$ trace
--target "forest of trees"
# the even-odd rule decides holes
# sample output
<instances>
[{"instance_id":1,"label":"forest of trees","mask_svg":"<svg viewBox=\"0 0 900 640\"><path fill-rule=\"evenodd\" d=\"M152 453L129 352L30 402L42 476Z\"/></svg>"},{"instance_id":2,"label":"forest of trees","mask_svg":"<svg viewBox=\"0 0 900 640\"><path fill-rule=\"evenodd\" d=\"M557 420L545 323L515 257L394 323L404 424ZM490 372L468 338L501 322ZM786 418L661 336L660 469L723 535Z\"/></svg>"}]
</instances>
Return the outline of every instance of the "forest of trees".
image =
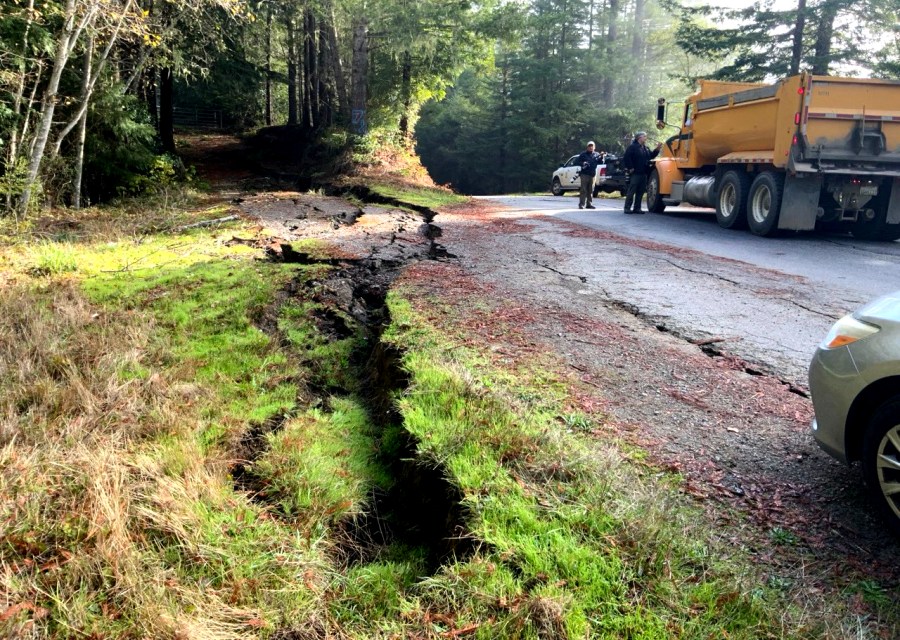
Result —
<instances>
[{"instance_id":1,"label":"forest of trees","mask_svg":"<svg viewBox=\"0 0 900 640\"><path fill-rule=\"evenodd\" d=\"M179 174L173 119L179 108L214 110L221 126L236 132L277 125L296 127L307 142L336 128L357 136L373 135L415 146L434 179L470 194L543 189L556 162L577 151L589 136L610 152L620 149L630 131L650 123L657 96L684 97L698 77L768 80L798 71L900 77L900 36L897 0L795 0L787 7L765 0L729 10L673 0L171 0L4 0L0 25L0 209L19 214L48 203L75 207L137 192Z\"/></svg>"}]
</instances>

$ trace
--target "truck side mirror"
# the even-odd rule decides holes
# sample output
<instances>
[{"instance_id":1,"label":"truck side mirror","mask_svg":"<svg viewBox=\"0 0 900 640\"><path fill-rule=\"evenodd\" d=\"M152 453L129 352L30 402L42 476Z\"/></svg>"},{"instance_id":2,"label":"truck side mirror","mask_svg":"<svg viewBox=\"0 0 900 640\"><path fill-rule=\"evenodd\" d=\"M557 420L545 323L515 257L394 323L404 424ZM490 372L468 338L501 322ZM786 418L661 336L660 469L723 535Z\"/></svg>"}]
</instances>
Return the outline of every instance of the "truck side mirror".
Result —
<instances>
[{"instance_id":1,"label":"truck side mirror","mask_svg":"<svg viewBox=\"0 0 900 640\"><path fill-rule=\"evenodd\" d=\"M666 120L666 99L662 97L658 99L657 104L656 126L660 131L666 127L665 118Z\"/></svg>"}]
</instances>

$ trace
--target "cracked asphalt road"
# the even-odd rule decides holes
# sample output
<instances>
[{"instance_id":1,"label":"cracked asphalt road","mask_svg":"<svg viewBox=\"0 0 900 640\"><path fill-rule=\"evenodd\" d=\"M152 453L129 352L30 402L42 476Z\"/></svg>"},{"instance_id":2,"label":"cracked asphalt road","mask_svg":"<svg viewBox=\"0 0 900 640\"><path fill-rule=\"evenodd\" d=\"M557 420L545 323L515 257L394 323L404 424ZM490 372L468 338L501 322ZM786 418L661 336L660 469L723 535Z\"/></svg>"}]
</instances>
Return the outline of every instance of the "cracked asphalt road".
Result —
<instances>
[{"instance_id":1,"label":"cracked asphalt road","mask_svg":"<svg viewBox=\"0 0 900 640\"><path fill-rule=\"evenodd\" d=\"M491 198L539 224L532 239L554 255L554 260L535 260L535 266L572 278L574 295L600 294L606 301L619 305L659 328L696 343L711 345L718 351L741 358L760 371L779 378L801 389L806 387L806 370L813 351L835 320L874 297L900 289L900 243L864 242L842 235L794 234L776 238L758 238L749 233L720 229L711 212L685 207L669 208L665 214L623 216L621 199L595 199L595 211L579 211L575 197L522 196ZM628 250L596 250L590 241L592 234L601 240L611 233L624 238ZM542 216L573 223L584 231L545 227L539 223Z\"/></svg>"}]
</instances>

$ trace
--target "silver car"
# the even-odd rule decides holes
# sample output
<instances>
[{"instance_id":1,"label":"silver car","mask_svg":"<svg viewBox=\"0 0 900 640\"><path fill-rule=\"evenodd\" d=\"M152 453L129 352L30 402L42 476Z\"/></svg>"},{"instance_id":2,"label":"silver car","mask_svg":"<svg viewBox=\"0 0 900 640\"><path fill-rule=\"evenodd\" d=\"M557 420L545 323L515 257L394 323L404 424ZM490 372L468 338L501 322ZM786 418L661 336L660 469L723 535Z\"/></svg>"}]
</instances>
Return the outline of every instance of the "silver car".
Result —
<instances>
[{"instance_id":1,"label":"silver car","mask_svg":"<svg viewBox=\"0 0 900 640\"><path fill-rule=\"evenodd\" d=\"M815 411L815 418L812 428L815 439L826 452L847 463L857 461L861 463L865 483L890 527L900 536L900 291L878 299L837 321L814 355L809 372L809 385Z\"/></svg>"}]
</instances>

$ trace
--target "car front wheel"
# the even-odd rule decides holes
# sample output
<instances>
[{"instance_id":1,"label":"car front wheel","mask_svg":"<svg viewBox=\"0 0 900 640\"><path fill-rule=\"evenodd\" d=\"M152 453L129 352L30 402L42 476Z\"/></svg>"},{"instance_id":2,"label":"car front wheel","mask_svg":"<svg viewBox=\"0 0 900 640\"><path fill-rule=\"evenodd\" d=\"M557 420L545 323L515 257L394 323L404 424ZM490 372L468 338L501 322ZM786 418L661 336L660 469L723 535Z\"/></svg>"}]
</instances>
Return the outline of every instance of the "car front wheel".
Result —
<instances>
[{"instance_id":1,"label":"car front wheel","mask_svg":"<svg viewBox=\"0 0 900 640\"><path fill-rule=\"evenodd\" d=\"M553 178L551 186L551 193L555 196L563 196L563 191L560 180L557 178Z\"/></svg>"},{"instance_id":2,"label":"car front wheel","mask_svg":"<svg viewBox=\"0 0 900 640\"><path fill-rule=\"evenodd\" d=\"M867 487L888 525L896 534L900 536L900 395L881 405L869 422L863 443L862 462L862 470Z\"/></svg>"}]
</instances>

